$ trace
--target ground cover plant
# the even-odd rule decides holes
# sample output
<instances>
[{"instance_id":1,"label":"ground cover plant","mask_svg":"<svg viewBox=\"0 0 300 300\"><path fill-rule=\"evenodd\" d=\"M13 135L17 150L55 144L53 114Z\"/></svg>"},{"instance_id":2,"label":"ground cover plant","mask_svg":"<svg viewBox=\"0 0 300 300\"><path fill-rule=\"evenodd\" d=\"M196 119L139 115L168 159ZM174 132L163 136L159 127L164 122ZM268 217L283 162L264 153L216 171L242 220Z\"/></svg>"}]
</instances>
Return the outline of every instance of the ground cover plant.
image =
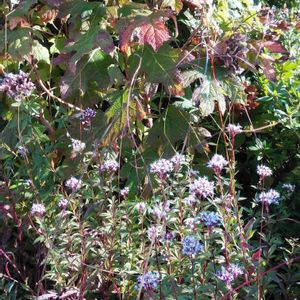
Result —
<instances>
[{"instance_id":1,"label":"ground cover plant","mask_svg":"<svg viewBox=\"0 0 300 300\"><path fill-rule=\"evenodd\" d=\"M286 3L267 1L205 1L183 0L141 1L28 0L24 1L2 1L0 13L0 235L0 299L296 299L300 298L299 197L300 162L299 149L300 63L299 52L300 26L299 3L293 1Z\"/></svg>"}]
</instances>

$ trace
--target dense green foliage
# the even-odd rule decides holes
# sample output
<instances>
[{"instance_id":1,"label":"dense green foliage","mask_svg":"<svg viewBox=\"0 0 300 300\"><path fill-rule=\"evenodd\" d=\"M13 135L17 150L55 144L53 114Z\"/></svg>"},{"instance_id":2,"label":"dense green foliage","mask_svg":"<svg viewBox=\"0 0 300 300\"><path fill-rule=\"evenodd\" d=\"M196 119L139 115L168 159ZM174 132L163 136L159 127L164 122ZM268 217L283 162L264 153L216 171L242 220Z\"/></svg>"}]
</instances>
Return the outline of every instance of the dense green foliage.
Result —
<instances>
[{"instance_id":1,"label":"dense green foliage","mask_svg":"<svg viewBox=\"0 0 300 300\"><path fill-rule=\"evenodd\" d=\"M213 1L177 0L143 1L26 0L20 1L2 1L0 5L0 176L0 299L9 299L143 299L296 299L300 297L299 187L300 175L300 56L300 4L295 0L286 4L272 1ZM239 125L234 133L230 129L232 124ZM216 152L226 161L215 160Z\"/></svg>"}]
</instances>

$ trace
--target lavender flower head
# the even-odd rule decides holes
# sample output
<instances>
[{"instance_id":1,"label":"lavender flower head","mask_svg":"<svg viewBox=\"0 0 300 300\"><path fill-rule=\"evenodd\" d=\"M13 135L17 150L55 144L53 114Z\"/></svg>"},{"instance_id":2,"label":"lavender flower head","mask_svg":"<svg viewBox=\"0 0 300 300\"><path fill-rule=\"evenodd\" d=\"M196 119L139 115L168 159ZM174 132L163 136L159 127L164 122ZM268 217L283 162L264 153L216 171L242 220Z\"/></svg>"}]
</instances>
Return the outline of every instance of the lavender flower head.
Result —
<instances>
[{"instance_id":1,"label":"lavender flower head","mask_svg":"<svg viewBox=\"0 0 300 300\"><path fill-rule=\"evenodd\" d=\"M156 239L160 236L161 236L162 230L161 226L159 226L153 225L149 227L147 231L148 238L151 240Z\"/></svg>"},{"instance_id":2,"label":"lavender flower head","mask_svg":"<svg viewBox=\"0 0 300 300\"><path fill-rule=\"evenodd\" d=\"M42 217L46 214L46 210L44 205L42 204L33 204L30 212L31 212L32 215L38 217Z\"/></svg>"},{"instance_id":3,"label":"lavender flower head","mask_svg":"<svg viewBox=\"0 0 300 300\"><path fill-rule=\"evenodd\" d=\"M295 190L296 186L292 184L288 183L286 183L282 185L282 188L287 190L289 193L293 193Z\"/></svg>"},{"instance_id":4,"label":"lavender flower head","mask_svg":"<svg viewBox=\"0 0 300 300\"><path fill-rule=\"evenodd\" d=\"M191 236L188 236L184 238L182 242L182 254L190 257L195 257L198 253L202 252L204 248L203 246L195 237Z\"/></svg>"},{"instance_id":5,"label":"lavender flower head","mask_svg":"<svg viewBox=\"0 0 300 300\"><path fill-rule=\"evenodd\" d=\"M257 166L257 173L260 177L260 179L258 180L262 181L266 178L264 177L271 176L272 174L272 170L268 167L264 165L261 165Z\"/></svg>"},{"instance_id":6,"label":"lavender flower head","mask_svg":"<svg viewBox=\"0 0 300 300\"><path fill-rule=\"evenodd\" d=\"M190 193L195 195L200 199L201 197L206 198L210 196L213 196L214 192L214 183L209 181L206 177L201 177L203 178L200 178L189 185L189 189Z\"/></svg>"},{"instance_id":7,"label":"lavender flower head","mask_svg":"<svg viewBox=\"0 0 300 300\"><path fill-rule=\"evenodd\" d=\"M7 94L10 98L14 99L19 102L21 101L23 97L30 96L35 87L35 86L29 78L27 74L20 70L19 74L17 74L9 73L5 75L4 79L0 80L0 92L3 92Z\"/></svg>"},{"instance_id":8,"label":"lavender flower head","mask_svg":"<svg viewBox=\"0 0 300 300\"><path fill-rule=\"evenodd\" d=\"M159 284L160 280L160 274L156 272L146 272L144 276L142 275L138 276L137 282L135 286L136 291L137 290L144 289L144 291L149 292L154 292L157 288Z\"/></svg>"},{"instance_id":9,"label":"lavender flower head","mask_svg":"<svg viewBox=\"0 0 300 300\"><path fill-rule=\"evenodd\" d=\"M127 198L127 197L129 193L129 189L130 188L126 187L120 190L120 194L123 198Z\"/></svg>"},{"instance_id":10,"label":"lavender flower head","mask_svg":"<svg viewBox=\"0 0 300 300\"><path fill-rule=\"evenodd\" d=\"M217 278L225 282L228 287L230 287L232 281L240 275L244 274L243 273L242 269L236 264L234 264L230 263L226 271L226 268L222 266L220 271L217 272L216 275Z\"/></svg>"},{"instance_id":11,"label":"lavender flower head","mask_svg":"<svg viewBox=\"0 0 300 300\"><path fill-rule=\"evenodd\" d=\"M228 124L227 128L226 126L226 131L228 132L231 137L235 137L235 135L240 134L242 132L242 128L238 123L237 125L233 124Z\"/></svg>"},{"instance_id":12,"label":"lavender flower head","mask_svg":"<svg viewBox=\"0 0 300 300\"><path fill-rule=\"evenodd\" d=\"M119 165L117 161L113 160L108 160L104 162L100 167L100 172L115 172L119 169Z\"/></svg>"},{"instance_id":13,"label":"lavender flower head","mask_svg":"<svg viewBox=\"0 0 300 300\"><path fill-rule=\"evenodd\" d=\"M65 183L65 185L66 187L71 189L73 191L78 190L76 189L80 188L82 181L77 179L78 178L72 177L70 177Z\"/></svg>"},{"instance_id":14,"label":"lavender flower head","mask_svg":"<svg viewBox=\"0 0 300 300\"><path fill-rule=\"evenodd\" d=\"M79 115L79 118L83 125L88 124L90 123L92 119L96 116L96 111L90 108L88 108L84 109Z\"/></svg>"},{"instance_id":15,"label":"lavender flower head","mask_svg":"<svg viewBox=\"0 0 300 300\"><path fill-rule=\"evenodd\" d=\"M79 153L84 152L82 151L86 148L86 144L85 143L80 141L80 140L75 139L71 139L72 145L72 149L74 153Z\"/></svg>"},{"instance_id":16,"label":"lavender flower head","mask_svg":"<svg viewBox=\"0 0 300 300\"><path fill-rule=\"evenodd\" d=\"M164 159L159 159L151 164L150 167L150 173L156 174L161 180L165 178L167 173L171 172L172 171L174 167L172 163L168 160Z\"/></svg>"},{"instance_id":17,"label":"lavender flower head","mask_svg":"<svg viewBox=\"0 0 300 300\"><path fill-rule=\"evenodd\" d=\"M181 165L185 163L186 159L184 155L178 153L176 154L171 158L171 162L174 164L175 168L179 168Z\"/></svg>"},{"instance_id":18,"label":"lavender flower head","mask_svg":"<svg viewBox=\"0 0 300 300\"><path fill-rule=\"evenodd\" d=\"M146 211L147 206L144 202L140 202L135 205L135 209L137 209L141 214L144 213L145 209Z\"/></svg>"},{"instance_id":19,"label":"lavender flower head","mask_svg":"<svg viewBox=\"0 0 300 300\"><path fill-rule=\"evenodd\" d=\"M269 205L274 204L279 204L280 196L280 195L276 190L272 189L270 189L270 190L266 192L262 192L259 194L257 202L261 202Z\"/></svg>"},{"instance_id":20,"label":"lavender flower head","mask_svg":"<svg viewBox=\"0 0 300 300\"><path fill-rule=\"evenodd\" d=\"M197 199L196 199L195 195L191 194L193 195L190 195L187 197L183 199L183 201L186 205L191 206L192 206L196 203Z\"/></svg>"},{"instance_id":21,"label":"lavender flower head","mask_svg":"<svg viewBox=\"0 0 300 300\"><path fill-rule=\"evenodd\" d=\"M25 157L28 152L27 148L23 146L18 146L17 151L18 155L22 157Z\"/></svg>"},{"instance_id":22,"label":"lavender flower head","mask_svg":"<svg viewBox=\"0 0 300 300\"><path fill-rule=\"evenodd\" d=\"M58 207L61 209L65 209L67 206L69 202L67 199L63 198L62 197L58 204Z\"/></svg>"},{"instance_id":23,"label":"lavender flower head","mask_svg":"<svg viewBox=\"0 0 300 300\"><path fill-rule=\"evenodd\" d=\"M212 168L217 176L219 176L224 167L228 164L228 161L222 156L223 155L215 154L208 163L208 167Z\"/></svg>"},{"instance_id":24,"label":"lavender flower head","mask_svg":"<svg viewBox=\"0 0 300 300\"><path fill-rule=\"evenodd\" d=\"M208 227L212 227L220 225L221 221L220 215L217 213L212 211L210 212L204 212L200 213L200 214L199 218L201 222L203 222L204 225Z\"/></svg>"},{"instance_id":25,"label":"lavender flower head","mask_svg":"<svg viewBox=\"0 0 300 300\"><path fill-rule=\"evenodd\" d=\"M189 225L189 229L192 231L195 231L197 225L199 225L199 223L200 223L198 218L186 218L184 222L188 227Z\"/></svg>"}]
</instances>

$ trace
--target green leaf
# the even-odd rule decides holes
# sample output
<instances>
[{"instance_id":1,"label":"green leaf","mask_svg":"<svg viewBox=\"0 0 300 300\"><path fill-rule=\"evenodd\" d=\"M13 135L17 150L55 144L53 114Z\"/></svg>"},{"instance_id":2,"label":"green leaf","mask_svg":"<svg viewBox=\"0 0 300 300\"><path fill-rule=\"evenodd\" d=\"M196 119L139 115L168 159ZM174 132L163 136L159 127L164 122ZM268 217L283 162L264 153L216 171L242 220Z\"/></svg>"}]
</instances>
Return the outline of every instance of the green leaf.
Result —
<instances>
[{"instance_id":1,"label":"green leaf","mask_svg":"<svg viewBox=\"0 0 300 300\"><path fill-rule=\"evenodd\" d=\"M25 56L27 56L31 53L32 47L32 43L31 30L27 28L19 28L9 32L8 37L8 51L12 58L16 60L23 60Z\"/></svg>"},{"instance_id":2,"label":"green leaf","mask_svg":"<svg viewBox=\"0 0 300 300\"><path fill-rule=\"evenodd\" d=\"M143 51L138 51L132 56L131 56L129 61L131 74L135 74L134 73L136 69L139 64L139 60L141 59L141 68L140 72L145 72L146 80L153 83L161 83L166 86L171 86L179 82L176 71L177 71L176 63L178 62L180 56L180 52L176 49L174 49L168 45L164 44L156 53L150 46L144 46Z\"/></svg>"},{"instance_id":3,"label":"green leaf","mask_svg":"<svg viewBox=\"0 0 300 300\"><path fill-rule=\"evenodd\" d=\"M43 61L47 63L48 64L50 64L50 61L48 49L40 44L38 41L34 40L32 46L32 54L33 56L38 62Z\"/></svg>"},{"instance_id":4,"label":"green leaf","mask_svg":"<svg viewBox=\"0 0 300 300\"><path fill-rule=\"evenodd\" d=\"M77 64L74 71L69 68L61 80L60 85L60 90L62 98L66 98L71 96L75 93L80 91L83 93L85 93L88 87L89 82L96 82L99 89L100 88L107 88L110 83L110 78L107 69L113 62L112 58L106 54L101 51L96 49L89 54L84 56Z\"/></svg>"}]
</instances>

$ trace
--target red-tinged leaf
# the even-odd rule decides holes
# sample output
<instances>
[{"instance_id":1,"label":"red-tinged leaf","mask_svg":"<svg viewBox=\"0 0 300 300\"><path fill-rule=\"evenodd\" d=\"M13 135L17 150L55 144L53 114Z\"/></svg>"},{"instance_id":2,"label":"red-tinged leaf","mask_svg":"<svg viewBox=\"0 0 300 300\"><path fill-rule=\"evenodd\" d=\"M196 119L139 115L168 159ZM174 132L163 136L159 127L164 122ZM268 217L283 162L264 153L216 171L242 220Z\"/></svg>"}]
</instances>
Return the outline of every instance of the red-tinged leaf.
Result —
<instances>
[{"instance_id":1,"label":"red-tinged leaf","mask_svg":"<svg viewBox=\"0 0 300 300\"><path fill-rule=\"evenodd\" d=\"M253 262L260 259L261 254L261 250L259 250L253 254L251 258L252 262Z\"/></svg>"},{"instance_id":2,"label":"red-tinged leaf","mask_svg":"<svg viewBox=\"0 0 300 300\"><path fill-rule=\"evenodd\" d=\"M275 53L288 53L287 49L278 41L266 41L261 43L261 46L267 48L270 52Z\"/></svg>"},{"instance_id":3,"label":"red-tinged leaf","mask_svg":"<svg viewBox=\"0 0 300 300\"><path fill-rule=\"evenodd\" d=\"M11 19L10 17L9 24L9 29L12 30L17 27L21 27L22 28L27 27L27 28L31 26L28 21L27 18L23 17L12 17Z\"/></svg>"},{"instance_id":4,"label":"red-tinged leaf","mask_svg":"<svg viewBox=\"0 0 300 300\"><path fill-rule=\"evenodd\" d=\"M198 8L202 9L201 8L206 5L206 1L204 0L205 1L199 0L187 0L183 1L185 2L190 6L193 8Z\"/></svg>"},{"instance_id":5,"label":"red-tinged leaf","mask_svg":"<svg viewBox=\"0 0 300 300\"><path fill-rule=\"evenodd\" d=\"M270 61L263 61L263 71L266 77L269 81L275 81L276 79L276 72L272 65Z\"/></svg>"},{"instance_id":6,"label":"red-tinged leaf","mask_svg":"<svg viewBox=\"0 0 300 300\"><path fill-rule=\"evenodd\" d=\"M122 19L118 24L120 36L120 47L121 51L126 52L128 47L134 44L144 45L147 44L149 45L156 51L161 47L163 43L169 40L170 36L167 28L165 25L165 21L172 15L168 12L162 14L154 13L149 16L138 16L133 19L127 19L129 20Z\"/></svg>"}]
</instances>

